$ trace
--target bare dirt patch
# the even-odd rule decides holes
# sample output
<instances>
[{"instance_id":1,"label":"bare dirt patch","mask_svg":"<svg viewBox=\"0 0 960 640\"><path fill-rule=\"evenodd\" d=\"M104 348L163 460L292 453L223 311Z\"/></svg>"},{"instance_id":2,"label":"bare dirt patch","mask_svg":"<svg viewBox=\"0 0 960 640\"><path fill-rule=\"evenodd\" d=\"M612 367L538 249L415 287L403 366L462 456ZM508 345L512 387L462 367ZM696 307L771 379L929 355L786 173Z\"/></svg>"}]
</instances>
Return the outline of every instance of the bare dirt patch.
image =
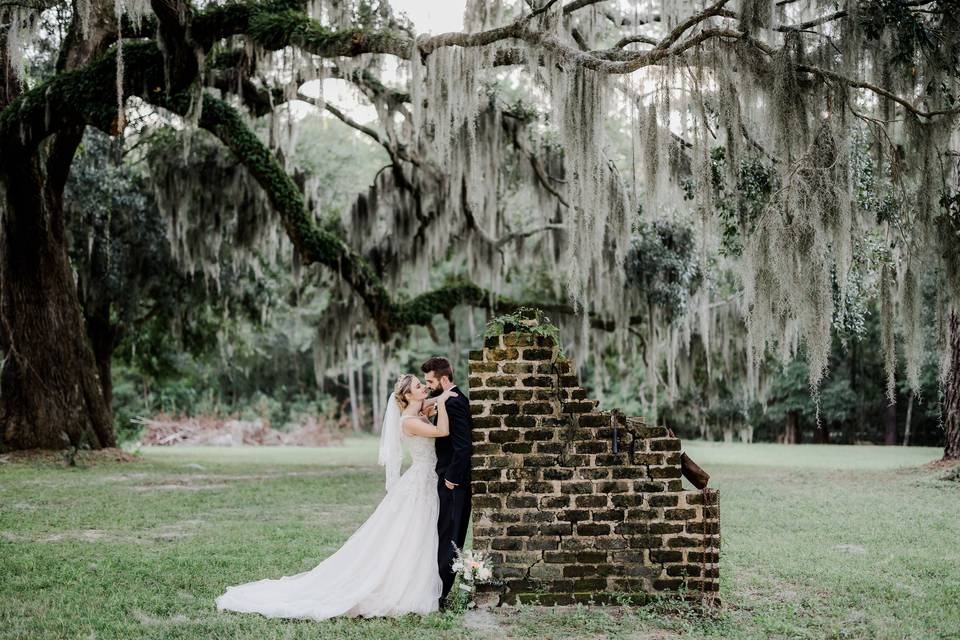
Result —
<instances>
[{"instance_id":1,"label":"bare dirt patch","mask_svg":"<svg viewBox=\"0 0 960 640\"><path fill-rule=\"evenodd\" d=\"M69 466L67 462L69 450L52 450L31 449L25 450L8 452L0 455L0 464L9 463L20 464L38 463L56 466ZM82 450L77 452L75 458L78 464L93 466L100 464L123 463L129 463L139 461L139 457L133 455L119 448L107 448L96 450Z\"/></svg>"}]
</instances>

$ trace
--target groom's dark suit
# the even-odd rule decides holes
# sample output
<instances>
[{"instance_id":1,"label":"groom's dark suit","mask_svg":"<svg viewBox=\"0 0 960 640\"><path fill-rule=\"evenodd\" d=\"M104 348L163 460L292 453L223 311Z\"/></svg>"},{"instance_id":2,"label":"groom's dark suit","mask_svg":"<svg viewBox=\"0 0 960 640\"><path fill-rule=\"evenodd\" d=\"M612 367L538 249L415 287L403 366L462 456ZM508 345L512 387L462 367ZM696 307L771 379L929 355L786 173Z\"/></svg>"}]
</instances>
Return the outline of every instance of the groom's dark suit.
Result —
<instances>
[{"instance_id":1,"label":"groom's dark suit","mask_svg":"<svg viewBox=\"0 0 960 640\"><path fill-rule=\"evenodd\" d=\"M455 554L454 543L462 550L466 537L471 509L471 488L472 420L469 403L459 387L454 389L458 397L447 399L446 406L449 422L449 436L436 439L437 466L439 501L438 531L439 535L438 564L443 586L441 602L449 592L454 582L454 575L451 567ZM445 486L445 479L457 485L452 491Z\"/></svg>"}]
</instances>

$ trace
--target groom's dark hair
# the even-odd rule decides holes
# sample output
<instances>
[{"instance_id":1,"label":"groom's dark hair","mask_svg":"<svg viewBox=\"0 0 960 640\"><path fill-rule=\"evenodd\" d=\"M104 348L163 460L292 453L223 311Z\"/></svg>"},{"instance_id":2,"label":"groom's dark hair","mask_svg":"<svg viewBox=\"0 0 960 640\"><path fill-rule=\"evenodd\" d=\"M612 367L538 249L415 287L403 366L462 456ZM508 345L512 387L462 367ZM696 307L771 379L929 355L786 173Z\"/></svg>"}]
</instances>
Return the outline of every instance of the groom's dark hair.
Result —
<instances>
[{"instance_id":1,"label":"groom's dark hair","mask_svg":"<svg viewBox=\"0 0 960 640\"><path fill-rule=\"evenodd\" d=\"M448 359L443 357L436 356L428 359L422 364L421 369L424 374L432 372L439 378L446 376L452 381L453 379L453 372L452 367Z\"/></svg>"}]
</instances>

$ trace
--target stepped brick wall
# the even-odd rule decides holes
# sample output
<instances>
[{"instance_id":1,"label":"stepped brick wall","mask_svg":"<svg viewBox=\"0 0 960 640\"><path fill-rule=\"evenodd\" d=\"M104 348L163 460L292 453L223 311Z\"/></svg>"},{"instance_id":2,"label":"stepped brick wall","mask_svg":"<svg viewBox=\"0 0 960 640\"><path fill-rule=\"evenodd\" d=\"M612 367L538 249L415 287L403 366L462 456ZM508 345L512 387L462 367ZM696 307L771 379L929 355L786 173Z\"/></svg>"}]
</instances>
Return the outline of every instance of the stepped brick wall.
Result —
<instances>
[{"instance_id":1,"label":"stepped brick wall","mask_svg":"<svg viewBox=\"0 0 960 640\"><path fill-rule=\"evenodd\" d=\"M715 598L719 573L719 496L717 490L682 490L679 439L668 437L665 428L646 426L643 419L599 411L580 386L570 361L560 356L552 338L522 332L486 338L483 350L470 353L469 391L473 415L473 546L490 556L496 580L478 587L477 602L486 605L522 602L560 604L615 601L627 594L632 601L643 601L651 594L680 591L690 596Z\"/></svg>"}]
</instances>

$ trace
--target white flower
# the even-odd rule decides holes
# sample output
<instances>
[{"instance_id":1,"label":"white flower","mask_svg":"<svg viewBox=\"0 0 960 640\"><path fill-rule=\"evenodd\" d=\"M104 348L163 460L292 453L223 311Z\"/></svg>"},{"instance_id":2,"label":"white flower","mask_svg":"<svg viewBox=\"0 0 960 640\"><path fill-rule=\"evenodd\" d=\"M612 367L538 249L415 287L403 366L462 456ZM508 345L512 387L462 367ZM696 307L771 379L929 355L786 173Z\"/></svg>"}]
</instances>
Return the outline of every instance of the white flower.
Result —
<instances>
[{"instance_id":1,"label":"white flower","mask_svg":"<svg viewBox=\"0 0 960 640\"><path fill-rule=\"evenodd\" d=\"M482 566L477 570L476 575L477 579L481 581L489 580L492 576L492 572L488 567Z\"/></svg>"}]
</instances>

